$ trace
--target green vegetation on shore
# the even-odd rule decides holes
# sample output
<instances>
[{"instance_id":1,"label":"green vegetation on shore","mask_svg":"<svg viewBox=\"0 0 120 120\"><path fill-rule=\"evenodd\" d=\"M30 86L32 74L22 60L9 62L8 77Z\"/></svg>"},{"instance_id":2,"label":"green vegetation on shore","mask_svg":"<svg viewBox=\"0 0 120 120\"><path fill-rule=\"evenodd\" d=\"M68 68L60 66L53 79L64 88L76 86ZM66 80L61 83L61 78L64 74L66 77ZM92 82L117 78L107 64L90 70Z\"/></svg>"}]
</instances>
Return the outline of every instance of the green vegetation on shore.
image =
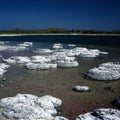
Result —
<instances>
[{"instance_id":1,"label":"green vegetation on shore","mask_svg":"<svg viewBox=\"0 0 120 120\"><path fill-rule=\"evenodd\" d=\"M77 30L71 29L73 30L68 30L60 28L50 28L48 29L34 30L23 30L19 29L11 30L0 30L0 34L104 34L102 35L107 34L120 34L120 30L108 31L93 30Z\"/></svg>"}]
</instances>

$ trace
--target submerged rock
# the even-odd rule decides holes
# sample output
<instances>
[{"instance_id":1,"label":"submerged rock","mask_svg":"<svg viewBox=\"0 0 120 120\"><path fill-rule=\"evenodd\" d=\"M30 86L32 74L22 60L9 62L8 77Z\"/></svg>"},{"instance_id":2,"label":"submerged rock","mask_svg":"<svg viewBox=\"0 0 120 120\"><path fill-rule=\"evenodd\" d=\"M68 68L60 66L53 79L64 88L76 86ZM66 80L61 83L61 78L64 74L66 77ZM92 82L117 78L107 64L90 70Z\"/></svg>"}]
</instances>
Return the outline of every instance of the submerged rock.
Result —
<instances>
[{"instance_id":1,"label":"submerged rock","mask_svg":"<svg viewBox=\"0 0 120 120\"><path fill-rule=\"evenodd\" d=\"M107 108L100 108L102 109L97 109L92 112L89 112L78 116L75 120L120 120L120 111L115 109Z\"/></svg>"},{"instance_id":2,"label":"submerged rock","mask_svg":"<svg viewBox=\"0 0 120 120\"><path fill-rule=\"evenodd\" d=\"M120 97L116 98L118 99L113 100L113 105L119 108L120 108Z\"/></svg>"},{"instance_id":3,"label":"submerged rock","mask_svg":"<svg viewBox=\"0 0 120 120\"><path fill-rule=\"evenodd\" d=\"M7 79L8 78L3 78L2 81L6 81Z\"/></svg>"},{"instance_id":4,"label":"submerged rock","mask_svg":"<svg viewBox=\"0 0 120 120\"><path fill-rule=\"evenodd\" d=\"M104 63L99 65L99 66L89 70L86 74L87 77L98 80L116 80L120 78L120 64L119 63L111 62L107 62L109 63Z\"/></svg>"},{"instance_id":5,"label":"submerged rock","mask_svg":"<svg viewBox=\"0 0 120 120\"><path fill-rule=\"evenodd\" d=\"M114 92L116 92L116 89L111 87L104 87L103 89L107 91Z\"/></svg>"},{"instance_id":6,"label":"submerged rock","mask_svg":"<svg viewBox=\"0 0 120 120\"><path fill-rule=\"evenodd\" d=\"M49 95L41 96L43 97L38 97L34 95L28 94L18 94L14 97L10 97L1 99L0 102L0 107L3 108L2 115L7 118L10 119L14 119L12 118L19 120L68 120L68 119L61 116L57 116L57 108L59 108L62 104L62 100L58 98L53 97Z\"/></svg>"},{"instance_id":7,"label":"submerged rock","mask_svg":"<svg viewBox=\"0 0 120 120\"><path fill-rule=\"evenodd\" d=\"M76 86L72 89L79 92L85 92L90 91L90 88L87 86Z\"/></svg>"},{"instance_id":8,"label":"submerged rock","mask_svg":"<svg viewBox=\"0 0 120 120\"><path fill-rule=\"evenodd\" d=\"M4 85L0 84L0 87L4 87Z\"/></svg>"}]
</instances>

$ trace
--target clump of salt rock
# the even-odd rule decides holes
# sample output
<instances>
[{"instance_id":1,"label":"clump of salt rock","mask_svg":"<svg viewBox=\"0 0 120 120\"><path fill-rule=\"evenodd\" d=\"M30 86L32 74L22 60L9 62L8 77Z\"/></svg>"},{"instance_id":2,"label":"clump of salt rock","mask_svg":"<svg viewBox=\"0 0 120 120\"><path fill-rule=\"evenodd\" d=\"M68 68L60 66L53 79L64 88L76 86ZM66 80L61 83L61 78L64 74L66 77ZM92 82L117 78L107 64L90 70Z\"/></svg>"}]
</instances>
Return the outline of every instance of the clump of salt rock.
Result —
<instances>
[{"instance_id":1,"label":"clump of salt rock","mask_svg":"<svg viewBox=\"0 0 120 120\"><path fill-rule=\"evenodd\" d=\"M85 92L90 91L90 88L87 86L76 86L72 89L79 92Z\"/></svg>"},{"instance_id":2,"label":"clump of salt rock","mask_svg":"<svg viewBox=\"0 0 120 120\"><path fill-rule=\"evenodd\" d=\"M75 120L120 120L120 111L115 109L109 108L100 108L102 109L97 109L92 112L89 112L78 116Z\"/></svg>"},{"instance_id":3,"label":"clump of salt rock","mask_svg":"<svg viewBox=\"0 0 120 120\"><path fill-rule=\"evenodd\" d=\"M53 97L49 95L41 96L43 97L38 97L34 95L28 94L18 94L14 97L12 97L2 98L0 101L0 107L3 108L2 115L6 118L10 119L25 120L68 120L68 119L61 116L57 116L58 112L57 110L62 104L62 100L58 98Z\"/></svg>"},{"instance_id":4,"label":"clump of salt rock","mask_svg":"<svg viewBox=\"0 0 120 120\"><path fill-rule=\"evenodd\" d=\"M120 63L118 62L107 62L109 63L104 63L99 65L99 66L89 70L86 74L87 77L97 80L116 80L120 78Z\"/></svg>"}]
</instances>

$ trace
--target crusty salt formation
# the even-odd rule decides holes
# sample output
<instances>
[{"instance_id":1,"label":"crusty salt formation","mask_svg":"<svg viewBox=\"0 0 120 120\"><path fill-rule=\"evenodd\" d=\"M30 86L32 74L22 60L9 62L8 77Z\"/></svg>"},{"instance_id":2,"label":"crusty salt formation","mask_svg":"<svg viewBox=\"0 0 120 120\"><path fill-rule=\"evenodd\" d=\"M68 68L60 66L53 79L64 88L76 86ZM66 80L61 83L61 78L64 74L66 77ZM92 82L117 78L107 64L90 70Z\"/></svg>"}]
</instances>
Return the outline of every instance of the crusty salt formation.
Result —
<instances>
[{"instance_id":1,"label":"crusty salt formation","mask_svg":"<svg viewBox=\"0 0 120 120\"><path fill-rule=\"evenodd\" d=\"M89 112L78 116L75 120L120 120L120 111L115 109L107 108L103 108L95 110L93 112Z\"/></svg>"},{"instance_id":2,"label":"crusty salt formation","mask_svg":"<svg viewBox=\"0 0 120 120\"><path fill-rule=\"evenodd\" d=\"M120 78L120 63L118 62L119 63L115 62L117 63L113 62L107 62L109 63L104 63L99 65L99 66L89 70L86 74L87 77L98 80L116 80Z\"/></svg>"},{"instance_id":3,"label":"crusty salt formation","mask_svg":"<svg viewBox=\"0 0 120 120\"><path fill-rule=\"evenodd\" d=\"M34 95L28 94L18 94L14 97L10 97L4 98L0 100L0 107L3 108L2 115L7 118L10 119L27 120L68 120L68 119L61 116L57 116L58 112L57 110L62 104L62 100L58 98L53 97L49 95L41 96L43 97L38 97Z\"/></svg>"}]
</instances>

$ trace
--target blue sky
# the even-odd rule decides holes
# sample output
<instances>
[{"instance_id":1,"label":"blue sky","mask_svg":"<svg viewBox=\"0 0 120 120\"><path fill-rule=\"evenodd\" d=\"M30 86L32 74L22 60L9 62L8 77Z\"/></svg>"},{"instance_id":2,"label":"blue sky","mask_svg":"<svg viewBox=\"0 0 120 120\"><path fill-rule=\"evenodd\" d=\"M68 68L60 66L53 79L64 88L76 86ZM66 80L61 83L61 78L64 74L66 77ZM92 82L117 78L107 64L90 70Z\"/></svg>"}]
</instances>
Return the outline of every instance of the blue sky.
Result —
<instances>
[{"instance_id":1,"label":"blue sky","mask_svg":"<svg viewBox=\"0 0 120 120\"><path fill-rule=\"evenodd\" d=\"M3 30L16 29L17 27L21 29L38 29L55 28L76 29L86 29L107 30L120 30L120 0L0 0L0 29Z\"/></svg>"}]
</instances>

